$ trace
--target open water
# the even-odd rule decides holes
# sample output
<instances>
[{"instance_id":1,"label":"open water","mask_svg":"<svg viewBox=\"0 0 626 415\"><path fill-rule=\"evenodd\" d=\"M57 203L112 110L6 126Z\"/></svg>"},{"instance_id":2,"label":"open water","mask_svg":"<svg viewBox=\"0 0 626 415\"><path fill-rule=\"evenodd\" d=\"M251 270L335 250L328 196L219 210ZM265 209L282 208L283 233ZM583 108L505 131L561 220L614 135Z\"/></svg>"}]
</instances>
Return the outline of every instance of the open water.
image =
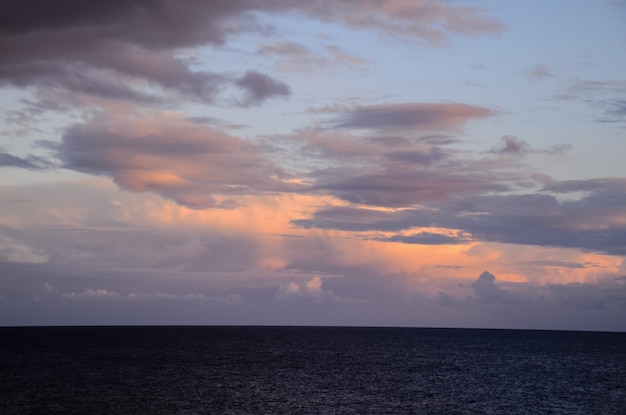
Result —
<instances>
[{"instance_id":1,"label":"open water","mask_svg":"<svg viewBox=\"0 0 626 415\"><path fill-rule=\"evenodd\" d=\"M56 327L52 328L0 328L0 414L368 414L626 414L626 333L383 328L277 327Z\"/></svg>"}]
</instances>

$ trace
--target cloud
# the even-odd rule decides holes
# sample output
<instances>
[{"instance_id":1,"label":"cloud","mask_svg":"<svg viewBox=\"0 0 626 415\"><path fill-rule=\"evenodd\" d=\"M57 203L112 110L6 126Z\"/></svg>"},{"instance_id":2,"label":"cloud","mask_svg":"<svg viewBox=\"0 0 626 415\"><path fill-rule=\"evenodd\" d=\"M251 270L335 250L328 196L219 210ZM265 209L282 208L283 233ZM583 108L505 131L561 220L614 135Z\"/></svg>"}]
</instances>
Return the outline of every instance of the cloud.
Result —
<instances>
[{"instance_id":1,"label":"cloud","mask_svg":"<svg viewBox=\"0 0 626 415\"><path fill-rule=\"evenodd\" d=\"M508 290L496 285L496 276L485 270L472 285L474 296L456 296L440 290L435 301L438 305L464 313L472 318L490 322L495 327L501 326L525 328L535 327L539 323L543 328L556 329L580 329L584 327L593 330L613 330L624 325L616 323L620 320L618 316L626 311L626 285L608 278L602 278L595 283L553 283L542 285L522 283L507 283Z\"/></svg>"},{"instance_id":2,"label":"cloud","mask_svg":"<svg viewBox=\"0 0 626 415\"><path fill-rule=\"evenodd\" d=\"M315 276L307 280L299 282L290 282L280 286L276 294L276 298L280 300L297 300L308 299L312 300L338 303L359 304L367 302L365 300L348 297L340 297L334 294L332 290L326 290L323 288L324 280L319 276Z\"/></svg>"},{"instance_id":3,"label":"cloud","mask_svg":"<svg viewBox=\"0 0 626 415\"><path fill-rule=\"evenodd\" d=\"M277 295L279 298L300 297L310 297L320 299L324 294L322 287L323 282L320 276L316 276L308 280L301 282L290 282L284 285L280 286Z\"/></svg>"},{"instance_id":4,"label":"cloud","mask_svg":"<svg viewBox=\"0 0 626 415\"><path fill-rule=\"evenodd\" d=\"M526 71L525 72L528 78L532 81L539 81L550 78L557 77L549 69L546 65L538 64L533 67L533 68Z\"/></svg>"},{"instance_id":5,"label":"cloud","mask_svg":"<svg viewBox=\"0 0 626 415\"><path fill-rule=\"evenodd\" d=\"M257 105L265 101L270 98L277 96L289 96L291 92L287 84L273 79L267 75L253 71L248 71L245 75L236 81L237 86L245 90L246 94L245 98L240 103L240 105L245 107L253 105Z\"/></svg>"},{"instance_id":6,"label":"cloud","mask_svg":"<svg viewBox=\"0 0 626 415\"><path fill-rule=\"evenodd\" d=\"M478 296L481 300L489 303L494 302L500 301L508 295L507 291L502 289L495 284L496 277L492 274L487 271L484 271L473 284L472 287L474 288L476 296Z\"/></svg>"},{"instance_id":7,"label":"cloud","mask_svg":"<svg viewBox=\"0 0 626 415\"><path fill-rule=\"evenodd\" d=\"M62 143L56 147L57 156L65 168L91 174L110 176L120 187L137 192L154 191L183 205L194 208L217 207L228 208L237 207L237 202L230 196L268 191L288 190L289 186L281 180L286 174L267 160L261 147L202 124L195 123L175 115L163 114L159 117L147 118L119 117L115 118L97 118L86 124L75 126L64 134Z\"/></svg>"},{"instance_id":8,"label":"cloud","mask_svg":"<svg viewBox=\"0 0 626 415\"><path fill-rule=\"evenodd\" d=\"M365 69L368 63L367 60L359 56L348 52L338 45L328 44L323 48L324 52L317 52L302 44L290 41L267 44L261 44L258 50L259 54L276 59L275 67L280 70L287 71L292 71L308 74L335 68L339 65L350 69L361 70Z\"/></svg>"},{"instance_id":9,"label":"cloud","mask_svg":"<svg viewBox=\"0 0 626 415\"><path fill-rule=\"evenodd\" d=\"M317 180L313 189L321 190L339 198L354 204L389 207L408 207L418 204L434 203L455 197L466 196L491 191L497 192L506 190L507 186L477 172L465 174L440 170L427 170L408 166L394 165L382 169L370 171L350 171L350 169L329 169L315 173Z\"/></svg>"},{"instance_id":10,"label":"cloud","mask_svg":"<svg viewBox=\"0 0 626 415\"><path fill-rule=\"evenodd\" d=\"M461 244L471 242L472 239L462 234L452 235L430 232L420 232L410 235L395 235L383 238L375 238L375 240L387 242L397 242L409 244L434 245L455 244Z\"/></svg>"},{"instance_id":11,"label":"cloud","mask_svg":"<svg viewBox=\"0 0 626 415\"><path fill-rule=\"evenodd\" d=\"M263 74L252 71L235 78L214 72L194 70L177 52L203 46L219 47L243 33L263 33L268 27L262 21L262 15L297 14L324 21L348 26L354 29L375 30L392 35L416 39L432 45L440 45L448 41L450 34L481 35L496 33L503 29L502 23L485 15L483 11L475 8L425 2L407 2L395 0L382 3L375 1L337 3L333 1L303 2L292 0L261 2L250 0L220 1L176 1L162 0L110 1L103 4L89 6L79 1L69 0L53 4L44 0L27 0L0 6L0 84L9 84L22 88L52 89L108 99L125 100L147 103L164 99L154 89L161 88L189 99L213 102L224 88L234 84L244 88L247 97L238 103L245 106L259 104L271 97L288 95L288 86ZM337 61L361 64L358 58L332 46L328 49Z\"/></svg>"},{"instance_id":12,"label":"cloud","mask_svg":"<svg viewBox=\"0 0 626 415\"><path fill-rule=\"evenodd\" d=\"M336 63L345 65L351 67L361 68L368 64L368 60L365 59L357 55L349 53L339 46L334 44L327 44L325 48L332 56L332 61Z\"/></svg>"},{"instance_id":13,"label":"cloud","mask_svg":"<svg viewBox=\"0 0 626 415\"><path fill-rule=\"evenodd\" d=\"M25 157L21 157L13 155L9 153L0 151L0 167L12 167L24 169L35 170L50 169L55 165L47 159L39 156L29 155Z\"/></svg>"},{"instance_id":14,"label":"cloud","mask_svg":"<svg viewBox=\"0 0 626 415\"><path fill-rule=\"evenodd\" d=\"M364 29L377 30L392 36L412 38L434 46L441 46L447 43L453 34L470 35L482 35L495 34L504 30L504 24L496 19L485 16L480 9L444 3L436 3L425 1L392 0L383 2L372 0L361 1L355 0L341 2L326 1L310 2L296 6L301 11L309 14L320 20L342 24L358 29ZM298 2L282 1L283 6L292 7Z\"/></svg>"},{"instance_id":15,"label":"cloud","mask_svg":"<svg viewBox=\"0 0 626 415\"><path fill-rule=\"evenodd\" d=\"M626 80L621 80L599 81L586 79L588 80L578 80L567 87L566 92L573 93L600 93L605 92L614 93L622 93L626 92Z\"/></svg>"},{"instance_id":16,"label":"cloud","mask_svg":"<svg viewBox=\"0 0 626 415\"><path fill-rule=\"evenodd\" d=\"M451 103L405 103L401 104L386 104L358 107L347 112L334 121L334 128L347 128L400 131L405 130L429 130L434 131L457 130L470 120L485 118L496 114L491 109L465 104Z\"/></svg>"},{"instance_id":17,"label":"cloud","mask_svg":"<svg viewBox=\"0 0 626 415\"><path fill-rule=\"evenodd\" d=\"M336 206L318 209L311 218L292 220L293 225L307 228L336 229L351 231L377 231L396 232L413 228L437 227L463 233L474 241L495 242L528 245L577 248L617 255L626 254L626 223L623 218L623 211L626 204L626 193L622 179L587 180L557 183L547 186L545 190L558 191L585 191L589 193L577 199L559 200L553 195L542 193L486 195L478 192L460 197L423 198L421 202L424 206L420 208L381 211L374 209ZM386 189L387 193L381 190L375 201L391 206L394 199L393 189ZM395 237L396 242L411 242L405 235L400 234ZM368 200L354 200L361 204ZM598 182L604 184L593 189ZM409 202L408 198L397 201Z\"/></svg>"},{"instance_id":18,"label":"cloud","mask_svg":"<svg viewBox=\"0 0 626 415\"><path fill-rule=\"evenodd\" d=\"M0 261L23 263L32 263L39 264L48 262L49 258L48 255L40 250L29 247L10 238L0 237Z\"/></svg>"},{"instance_id":19,"label":"cloud","mask_svg":"<svg viewBox=\"0 0 626 415\"><path fill-rule=\"evenodd\" d=\"M287 229L290 219L310 212L328 198L311 198L300 204L289 203L293 195L248 199L239 210L190 210L153 195L122 191L103 179L90 179L70 184L46 184L3 189L0 210L0 234L34 253L47 256L47 263L0 261L3 324L79 324L253 324L359 324L473 326L544 328L584 327L607 328L623 327L624 282L614 277L624 275L619 258L611 258L610 266L604 266L599 257L572 250L527 249L511 245L509 259L501 245L480 251L489 244L458 245L385 243L345 232ZM548 258L554 260L532 269L545 278L545 269L561 262L595 263L599 265L550 271L543 281L555 284L577 278L591 286L571 285L565 291L527 282L513 283L520 270L505 272L503 265ZM359 221L399 227L398 214L411 221L416 210L357 210L337 211L337 220L361 216ZM498 277L492 284L510 294L490 302L479 296L481 288L472 287L477 277L468 279L466 274L479 275L487 265ZM424 233L462 235L443 230L409 230L406 235ZM430 219L442 220L449 213L432 211ZM578 295L588 291L594 298L587 304ZM229 306L229 313L219 313L223 306ZM604 297L602 308L593 305ZM437 300L438 291L449 296ZM300 237L284 237L284 232Z\"/></svg>"},{"instance_id":20,"label":"cloud","mask_svg":"<svg viewBox=\"0 0 626 415\"><path fill-rule=\"evenodd\" d=\"M308 47L299 43L290 41L286 42L279 42L271 44L261 44L258 51L260 54L275 55L280 55L299 58L306 57L310 56L312 52Z\"/></svg>"},{"instance_id":21,"label":"cloud","mask_svg":"<svg viewBox=\"0 0 626 415\"><path fill-rule=\"evenodd\" d=\"M604 194L610 193L621 194L626 192L626 178L612 178L596 178L577 180L572 180L550 181L545 184L544 189L551 192L561 193L578 192L594 192Z\"/></svg>"},{"instance_id":22,"label":"cloud","mask_svg":"<svg viewBox=\"0 0 626 415\"><path fill-rule=\"evenodd\" d=\"M141 85L141 81L174 92L188 98L212 102L223 87L237 81L227 76L208 71L195 71L183 60L175 55L177 50L204 45L221 45L229 35L243 28L241 20L251 9L242 4L186 1L178 3L164 0L123 2L115 1L93 7L85 7L81 2L67 1L57 7L49 7L49 2L30 0L23 3L3 7L1 26L3 30L0 46L0 81L20 87L59 88L83 95L146 103L157 102L160 97ZM248 103L260 102L273 95L257 96ZM249 85L244 82L243 87L249 92ZM32 10L38 10L36 17Z\"/></svg>"},{"instance_id":23,"label":"cloud","mask_svg":"<svg viewBox=\"0 0 626 415\"><path fill-rule=\"evenodd\" d=\"M238 304L241 300L241 295L234 294L221 297L217 296L208 296L201 294L194 293L180 294L163 293L159 292L153 293L135 293L121 294L116 291L111 291L104 289L87 289L80 292L58 293L58 297L65 300L86 301L100 300L101 301L113 300L126 302L131 301L181 301L204 302L225 305L233 305Z\"/></svg>"},{"instance_id":24,"label":"cloud","mask_svg":"<svg viewBox=\"0 0 626 415\"><path fill-rule=\"evenodd\" d=\"M501 155L520 156L530 154L537 154L560 155L572 149L572 145L563 144L555 145L546 149L534 149L526 142L514 136L507 135L502 137L499 145L491 149L486 153Z\"/></svg>"},{"instance_id":25,"label":"cloud","mask_svg":"<svg viewBox=\"0 0 626 415\"><path fill-rule=\"evenodd\" d=\"M626 80L618 79L619 80L600 81L587 79L574 82L565 89L562 94L556 96L556 99L582 102L590 106L601 114L593 120L597 122L618 123L626 122L626 103L623 98L626 91Z\"/></svg>"},{"instance_id":26,"label":"cloud","mask_svg":"<svg viewBox=\"0 0 626 415\"><path fill-rule=\"evenodd\" d=\"M447 153L438 147L432 147L425 151L414 150L410 151L402 151L390 152L387 156L391 161L412 163L413 164L422 164L427 166L442 160L448 157Z\"/></svg>"}]
</instances>

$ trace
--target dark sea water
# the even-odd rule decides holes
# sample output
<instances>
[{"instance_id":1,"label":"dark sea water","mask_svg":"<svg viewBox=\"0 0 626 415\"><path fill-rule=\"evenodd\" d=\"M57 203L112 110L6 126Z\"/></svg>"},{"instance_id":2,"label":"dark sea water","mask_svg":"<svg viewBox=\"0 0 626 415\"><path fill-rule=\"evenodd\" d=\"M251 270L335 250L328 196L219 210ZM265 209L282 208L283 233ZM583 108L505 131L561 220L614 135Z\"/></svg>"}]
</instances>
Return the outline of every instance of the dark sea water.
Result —
<instances>
[{"instance_id":1,"label":"dark sea water","mask_svg":"<svg viewBox=\"0 0 626 415\"><path fill-rule=\"evenodd\" d=\"M400 414L626 414L626 333L555 332L541 331L375 328L243 327L67 327L63 328L0 328L0 414Z\"/></svg>"}]
</instances>

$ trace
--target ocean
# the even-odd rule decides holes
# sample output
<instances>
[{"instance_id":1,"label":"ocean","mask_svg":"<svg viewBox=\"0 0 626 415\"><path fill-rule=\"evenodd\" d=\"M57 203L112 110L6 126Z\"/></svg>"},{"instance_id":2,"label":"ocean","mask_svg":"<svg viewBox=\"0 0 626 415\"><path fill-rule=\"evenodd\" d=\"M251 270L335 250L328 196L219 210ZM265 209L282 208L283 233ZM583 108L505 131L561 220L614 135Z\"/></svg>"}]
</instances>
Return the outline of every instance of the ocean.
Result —
<instances>
[{"instance_id":1,"label":"ocean","mask_svg":"<svg viewBox=\"0 0 626 415\"><path fill-rule=\"evenodd\" d=\"M0 328L0 414L302 414L626 414L626 333L455 329L309 327L40 327L36 328Z\"/></svg>"}]
</instances>

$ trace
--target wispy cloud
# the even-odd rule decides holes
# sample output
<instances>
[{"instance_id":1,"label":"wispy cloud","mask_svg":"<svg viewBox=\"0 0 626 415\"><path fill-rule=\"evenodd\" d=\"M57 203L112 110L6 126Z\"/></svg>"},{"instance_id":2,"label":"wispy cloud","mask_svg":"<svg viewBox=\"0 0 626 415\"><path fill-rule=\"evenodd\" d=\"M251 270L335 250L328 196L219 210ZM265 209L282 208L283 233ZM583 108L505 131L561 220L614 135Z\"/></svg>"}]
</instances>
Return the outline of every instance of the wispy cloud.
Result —
<instances>
[{"instance_id":1,"label":"wispy cloud","mask_svg":"<svg viewBox=\"0 0 626 415\"><path fill-rule=\"evenodd\" d=\"M537 149L533 148L526 142L514 136L507 135L502 137L499 144L488 151L487 153L500 155L517 156L521 156L529 154L542 154L561 155L566 152L571 150L573 146L566 144L561 144L552 146L546 149Z\"/></svg>"},{"instance_id":2,"label":"wispy cloud","mask_svg":"<svg viewBox=\"0 0 626 415\"><path fill-rule=\"evenodd\" d=\"M546 65L541 64L537 64L531 69L525 71L526 76L532 81L541 81L550 78L557 77Z\"/></svg>"}]
</instances>

